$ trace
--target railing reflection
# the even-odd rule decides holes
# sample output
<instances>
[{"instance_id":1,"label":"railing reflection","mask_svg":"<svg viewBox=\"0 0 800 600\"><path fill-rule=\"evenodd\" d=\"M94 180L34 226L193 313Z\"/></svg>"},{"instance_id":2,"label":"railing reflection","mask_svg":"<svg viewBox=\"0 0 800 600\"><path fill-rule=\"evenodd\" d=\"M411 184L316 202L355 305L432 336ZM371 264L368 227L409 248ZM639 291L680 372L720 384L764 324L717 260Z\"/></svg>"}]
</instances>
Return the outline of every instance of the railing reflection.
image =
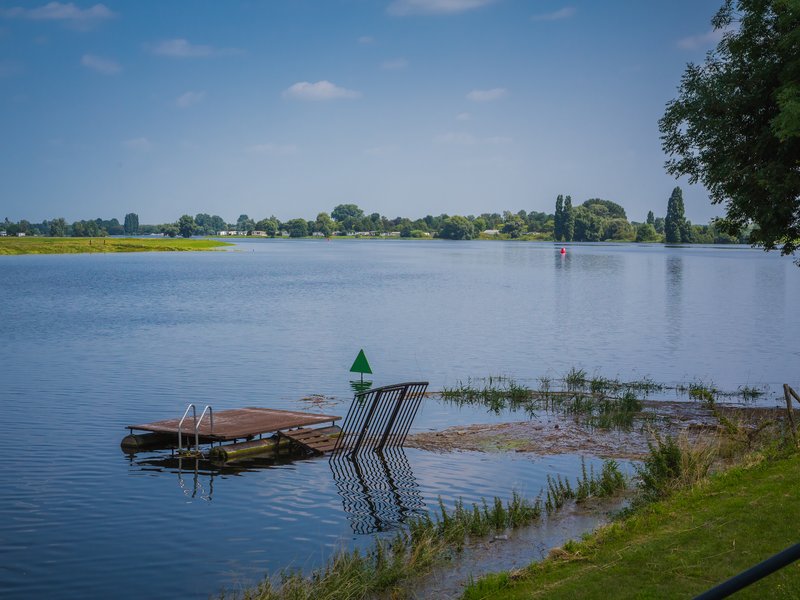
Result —
<instances>
[{"instance_id":1,"label":"railing reflection","mask_svg":"<svg viewBox=\"0 0 800 600\"><path fill-rule=\"evenodd\" d=\"M357 455L333 454L329 462L336 486L354 533L365 534L389 530L397 527L409 516L424 512L425 504L407 457L402 448L393 447L380 451L363 452Z\"/></svg>"}]
</instances>

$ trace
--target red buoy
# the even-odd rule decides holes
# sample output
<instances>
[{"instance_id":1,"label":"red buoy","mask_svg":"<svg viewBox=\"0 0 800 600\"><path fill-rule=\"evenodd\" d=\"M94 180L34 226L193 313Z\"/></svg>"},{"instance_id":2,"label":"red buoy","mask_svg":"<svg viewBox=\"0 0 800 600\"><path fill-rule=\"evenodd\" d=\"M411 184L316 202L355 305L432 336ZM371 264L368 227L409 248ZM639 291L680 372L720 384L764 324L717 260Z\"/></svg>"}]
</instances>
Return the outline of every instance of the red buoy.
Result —
<instances>
[{"instance_id":1,"label":"red buoy","mask_svg":"<svg viewBox=\"0 0 800 600\"><path fill-rule=\"evenodd\" d=\"M565 247L562 247L560 251L561 256L566 254L566 250Z\"/></svg>"}]
</instances>

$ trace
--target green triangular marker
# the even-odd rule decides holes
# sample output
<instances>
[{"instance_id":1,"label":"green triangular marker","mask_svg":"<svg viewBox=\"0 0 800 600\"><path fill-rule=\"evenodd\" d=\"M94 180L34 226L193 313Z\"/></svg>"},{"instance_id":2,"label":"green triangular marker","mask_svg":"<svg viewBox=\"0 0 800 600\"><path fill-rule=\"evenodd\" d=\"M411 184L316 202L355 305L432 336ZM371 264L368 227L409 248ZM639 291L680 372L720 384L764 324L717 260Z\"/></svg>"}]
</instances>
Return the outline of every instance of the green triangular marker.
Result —
<instances>
[{"instance_id":1,"label":"green triangular marker","mask_svg":"<svg viewBox=\"0 0 800 600\"><path fill-rule=\"evenodd\" d=\"M356 372L360 373L363 381L363 374L366 373L371 374L373 373L363 350L361 349L354 362L351 367L350 372Z\"/></svg>"}]
</instances>

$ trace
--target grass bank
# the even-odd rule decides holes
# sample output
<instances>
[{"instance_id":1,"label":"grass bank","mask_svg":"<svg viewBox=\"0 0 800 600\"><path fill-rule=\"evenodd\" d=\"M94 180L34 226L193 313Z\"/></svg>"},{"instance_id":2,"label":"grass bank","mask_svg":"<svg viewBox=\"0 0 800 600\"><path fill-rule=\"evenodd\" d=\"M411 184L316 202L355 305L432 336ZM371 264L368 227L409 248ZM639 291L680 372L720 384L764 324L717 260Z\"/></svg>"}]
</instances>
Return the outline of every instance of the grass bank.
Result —
<instances>
[{"instance_id":1,"label":"grass bank","mask_svg":"<svg viewBox=\"0 0 800 600\"><path fill-rule=\"evenodd\" d=\"M80 238L10 237L0 239L0 255L43 254L63 254L86 253L119 252L183 251L211 250L220 247L231 245L225 242L206 239L161 238Z\"/></svg>"},{"instance_id":2,"label":"grass bank","mask_svg":"<svg viewBox=\"0 0 800 600\"><path fill-rule=\"evenodd\" d=\"M378 537L366 552L342 550L333 556L325 566L306 575L299 572L284 572L278 577L266 577L258 586L228 595L223 593L220 597L247 600L351 600L380 597L407 598L407 581L426 572L433 566L456 557L469 542L535 523L559 512L567 501L581 502L594 498L604 498L621 494L627 484L615 461L605 461L599 474L585 468L573 486L567 479L548 477L547 486L534 501L529 501L514 493L507 503L496 497L493 501L467 506L459 500L451 511L440 500L438 513L429 513L409 519L404 527L390 537Z\"/></svg>"},{"instance_id":3,"label":"grass bank","mask_svg":"<svg viewBox=\"0 0 800 600\"><path fill-rule=\"evenodd\" d=\"M593 598L688 598L702 592L798 542L797 525L800 520L800 498L796 493L800 472L800 456L796 454L770 459L761 458L746 466L739 466L700 481L687 490L677 492L664 500L642 506L630 515L595 532L580 542L571 542L553 552L546 561L532 565L521 572L491 575L472 584L465 593L464 599ZM795 563L740 592L736 598L796 598L800 587L800 563Z\"/></svg>"}]
</instances>

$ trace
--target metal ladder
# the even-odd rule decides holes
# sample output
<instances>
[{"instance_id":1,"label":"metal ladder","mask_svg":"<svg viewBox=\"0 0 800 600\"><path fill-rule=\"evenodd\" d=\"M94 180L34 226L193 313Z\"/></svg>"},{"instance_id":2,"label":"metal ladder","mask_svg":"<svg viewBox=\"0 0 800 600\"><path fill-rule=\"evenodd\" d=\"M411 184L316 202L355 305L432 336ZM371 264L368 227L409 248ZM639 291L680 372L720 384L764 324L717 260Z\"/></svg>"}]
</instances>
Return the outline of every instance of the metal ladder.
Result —
<instances>
[{"instance_id":1,"label":"metal ladder","mask_svg":"<svg viewBox=\"0 0 800 600\"><path fill-rule=\"evenodd\" d=\"M214 421L213 414L213 410L210 405L206 405L199 419L197 418L196 411L196 407L194 403L190 403L187 407L178 425L178 452L183 454L182 435L183 425L191 409L194 423L195 445L195 452L199 452L199 427L208 412L210 419L210 432L213 432Z\"/></svg>"}]
</instances>

